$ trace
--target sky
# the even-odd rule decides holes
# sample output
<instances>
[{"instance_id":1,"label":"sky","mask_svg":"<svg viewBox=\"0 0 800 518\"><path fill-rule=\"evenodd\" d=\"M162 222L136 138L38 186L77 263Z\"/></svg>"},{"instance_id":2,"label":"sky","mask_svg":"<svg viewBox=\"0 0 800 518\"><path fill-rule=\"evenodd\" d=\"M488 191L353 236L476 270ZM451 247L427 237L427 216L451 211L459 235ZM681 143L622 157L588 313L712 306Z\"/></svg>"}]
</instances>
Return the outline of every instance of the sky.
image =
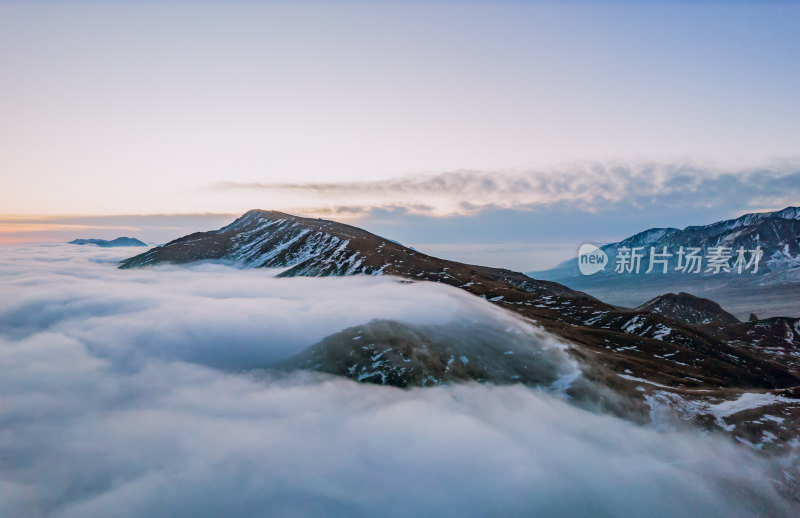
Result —
<instances>
[{"instance_id":1,"label":"sky","mask_svg":"<svg viewBox=\"0 0 800 518\"><path fill-rule=\"evenodd\" d=\"M800 6L791 2L349 2L0 2L0 242L112 236L127 231L154 243L213 227L255 207L348 221L438 255L524 270L544 268L568 257L581 242L615 240L652 226L703 224L749 212L800 204L800 102L796 93L800 90ZM92 224L75 224L75 218L91 218ZM142 226L145 215L159 225Z\"/></svg>"}]
</instances>

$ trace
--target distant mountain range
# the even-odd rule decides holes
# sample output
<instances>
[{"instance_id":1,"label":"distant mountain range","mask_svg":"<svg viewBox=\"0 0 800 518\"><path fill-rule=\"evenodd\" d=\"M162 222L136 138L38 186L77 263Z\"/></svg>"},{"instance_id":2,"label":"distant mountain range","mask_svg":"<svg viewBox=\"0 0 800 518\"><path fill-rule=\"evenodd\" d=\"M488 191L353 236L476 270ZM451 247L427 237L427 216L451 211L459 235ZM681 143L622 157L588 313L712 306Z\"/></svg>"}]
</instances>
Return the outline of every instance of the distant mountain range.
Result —
<instances>
[{"instance_id":1,"label":"distant mountain range","mask_svg":"<svg viewBox=\"0 0 800 518\"><path fill-rule=\"evenodd\" d=\"M568 344L570 354L581 366L581 378L562 383L571 397L629 415L637 412L644 418L661 406L686 419L757 442L762 431L786 438L800 428L800 318L778 317L742 322L714 302L688 293L662 294L633 308L620 307L564 285L508 270L465 264L429 256L350 225L270 211L253 210L217 231L194 233L120 262L122 270L168 263L187 264L199 261L219 261L245 268L284 268L280 277L307 276L392 275L400 282L436 282L462 289L543 328ZM362 381L409 387L456 381L558 385L563 374L542 369L540 354L502 330L481 332L466 325L454 334L393 321L373 321L329 336L297 356L270 367L312 369ZM770 254L770 268L789 268L797 249L791 233L796 220L774 216L752 215L710 226L650 231L625 241L630 244L661 243L713 246L720 244L760 246ZM714 414L715 405L747 394L754 394L764 403L721 415ZM768 413L782 416L780 423L756 417ZM767 448L786 448L786 442L776 442ZM788 209L774 214L798 214Z\"/></svg>"},{"instance_id":2,"label":"distant mountain range","mask_svg":"<svg viewBox=\"0 0 800 518\"><path fill-rule=\"evenodd\" d=\"M67 244L84 245L93 245L103 247L118 247L141 246L147 246L147 244L137 239L128 237L119 237L113 240L93 239L75 239Z\"/></svg>"},{"instance_id":3,"label":"distant mountain range","mask_svg":"<svg viewBox=\"0 0 800 518\"><path fill-rule=\"evenodd\" d=\"M602 245L600 249L608 255L608 264L605 269L589 276L582 275L579 270L577 257L564 262L551 270L528 272L531 276L558 282L621 305L637 305L666 291L685 291L720 302L742 318L751 311L772 316L789 315L800 316L800 207L788 207L780 211L746 214L738 218L701 226L690 226L683 229L671 228L655 228L643 231L619 242ZM629 252L635 249L642 255L640 272L617 269L621 251ZM693 268L681 270L678 256L682 248L685 253L691 248L699 249L696 254L703 262L697 274ZM749 261L754 250L760 250L762 255L756 272L754 267L745 268L739 273L736 263L738 249L745 250L745 258ZM731 254L727 263L731 271L709 269L708 259L715 249ZM650 247L657 253L670 252L667 274L663 274L663 264L658 264L648 274ZM682 266L688 266L685 256Z\"/></svg>"}]
</instances>

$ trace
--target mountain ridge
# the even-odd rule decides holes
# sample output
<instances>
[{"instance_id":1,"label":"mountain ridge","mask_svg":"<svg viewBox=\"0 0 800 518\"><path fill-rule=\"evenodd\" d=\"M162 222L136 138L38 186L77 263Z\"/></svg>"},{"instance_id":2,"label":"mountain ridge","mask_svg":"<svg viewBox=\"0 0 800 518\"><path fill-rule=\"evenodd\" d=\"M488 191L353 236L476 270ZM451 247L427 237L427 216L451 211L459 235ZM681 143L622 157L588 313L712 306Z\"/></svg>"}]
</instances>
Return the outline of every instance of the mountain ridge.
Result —
<instances>
[{"instance_id":1,"label":"mountain ridge","mask_svg":"<svg viewBox=\"0 0 800 518\"><path fill-rule=\"evenodd\" d=\"M685 293L663 294L636 308L618 307L556 282L531 278L522 273L434 258L348 224L255 209L216 231L194 233L120 262L123 269L170 263L184 264L215 259L249 268L286 267L278 276L389 275L403 283L436 282L464 290L514 314L524 322L547 332L567 345L568 356L579 365L579 372L562 380L552 372L529 368L539 354L529 341L505 348L508 339L501 328L492 334L467 326L453 335L440 328L411 326L398 322L370 322L335 333L280 364L263 366L274 369L310 369L363 382L409 387L450 382L522 383L551 389L558 386L570 397L634 420L651 420L665 411L676 417L756 443L777 454L787 454L795 437L790 430L800 428L800 319L786 317L740 322L714 302ZM720 410L740 399L757 402L724 413ZM776 436L780 441L761 441L762 433ZM781 415L780 424L762 416ZM486 339L474 341L481 332Z\"/></svg>"},{"instance_id":2,"label":"mountain ridge","mask_svg":"<svg viewBox=\"0 0 800 518\"><path fill-rule=\"evenodd\" d=\"M170 262L178 264L204 260L224 260L236 262L246 267L284 267L281 277L375 274L398 276L409 281L427 281L444 283L462 289L537 322L545 328L559 336L601 352L611 365L643 364L643 360L623 351L647 349L653 357L646 362L653 375L673 384L682 378L684 366L656 359L663 347L680 347L684 352L678 357L701 353L714 368L705 373L698 371L691 377L714 383L768 387L789 386L797 383L800 376L770 362L766 364L751 352L736 351L720 339L715 329L700 329L692 323L677 320L649 311L616 307L583 293L554 282L533 279L519 272L454 262L429 256L353 226L325 220L300 217L274 211L252 210L217 231L194 233L120 262L123 269ZM608 341L622 345L611 350L619 354L609 354Z\"/></svg>"}]
</instances>

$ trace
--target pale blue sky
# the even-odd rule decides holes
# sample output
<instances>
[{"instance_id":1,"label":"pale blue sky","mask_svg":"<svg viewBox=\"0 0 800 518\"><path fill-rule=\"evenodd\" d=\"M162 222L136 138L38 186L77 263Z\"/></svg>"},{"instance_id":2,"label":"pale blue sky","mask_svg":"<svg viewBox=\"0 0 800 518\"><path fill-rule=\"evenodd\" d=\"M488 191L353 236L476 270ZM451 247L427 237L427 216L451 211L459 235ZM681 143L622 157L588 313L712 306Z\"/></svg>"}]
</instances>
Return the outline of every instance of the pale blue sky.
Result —
<instances>
[{"instance_id":1,"label":"pale blue sky","mask_svg":"<svg viewBox=\"0 0 800 518\"><path fill-rule=\"evenodd\" d=\"M360 215L390 209L425 217L477 218L476 228L486 227L494 210L515 211L558 204L581 208L592 182L566 188L555 201L535 189L494 196L474 190L380 192L373 183L466 170L500 178L511 173L554 178L580 164L690 163L716 179L722 174L775 169L778 181L800 163L800 4L793 2L325 2L0 2L0 215L80 215L220 212L237 213L256 207L333 215L339 206L358 209ZM714 215L799 203L796 182L790 180L778 199L733 192L730 204L716 202ZM615 212L641 194L637 190L599 211L613 225ZM695 201L679 213L682 219L713 217ZM655 200L667 179L661 178L647 194ZM472 240L481 243L497 234L491 231ZM309 189L307 183L346 187ZM520 225L529 225L533 216L524 212Z\"/></svg>"}]
</instances>

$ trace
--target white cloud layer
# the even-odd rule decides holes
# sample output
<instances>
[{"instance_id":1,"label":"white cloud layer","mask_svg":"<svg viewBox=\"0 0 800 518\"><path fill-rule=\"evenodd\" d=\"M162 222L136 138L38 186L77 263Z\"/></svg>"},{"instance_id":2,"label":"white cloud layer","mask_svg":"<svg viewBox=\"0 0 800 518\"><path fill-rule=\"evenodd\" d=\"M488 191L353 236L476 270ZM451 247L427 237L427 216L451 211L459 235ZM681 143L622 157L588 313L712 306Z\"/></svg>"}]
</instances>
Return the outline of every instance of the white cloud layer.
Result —
<instances>
[{"instance_id":1,"label":"white cloud layer","mask_svg":"<svg viewBox=\"0 0 800 518\"><path fill-rule=\"evenodd\" d=\"M509 326L528 333L534 330L517 317L463 291L431 283L402 284L386 277L274 278L278 270L243 270L221 264L207 263L189 267L165 266L149 269L119 271L115 263L121 258L138 253L141 249L103 249L66 245L5 247L0 269L8 297L0 305L0 336L19 340L41 332L61 333L84 343L94 355L112 360L117 367L135 368L150 358L185 361L229 370L256 369L290 357L332 333L379 318L419 324L450 324L464 319L502 330Z\"/></svg>"},{"instance_id":2,"label":"white cloud layer","mask_svg":"<svg viewBox=\"0 0 800 518\"><path fill-rule=\"evenodd\" d=\"M121 271L113 266L121 251L57 246L0 249L0 517L312 516L790 516L793 509L771 489L769 463L723 440L690 432L659 432L612 417L582 411L547 393L526 388L471 385L402 390L307 374L271 375L249 370L301 350L329 333L376 318L393 318L421 324L440 324L467 318L525 326L488 303L447 287L423 283L403 286L388 279L273 279L264 271L241 271L218 265Z\"/></svg>"}]
</instances>

